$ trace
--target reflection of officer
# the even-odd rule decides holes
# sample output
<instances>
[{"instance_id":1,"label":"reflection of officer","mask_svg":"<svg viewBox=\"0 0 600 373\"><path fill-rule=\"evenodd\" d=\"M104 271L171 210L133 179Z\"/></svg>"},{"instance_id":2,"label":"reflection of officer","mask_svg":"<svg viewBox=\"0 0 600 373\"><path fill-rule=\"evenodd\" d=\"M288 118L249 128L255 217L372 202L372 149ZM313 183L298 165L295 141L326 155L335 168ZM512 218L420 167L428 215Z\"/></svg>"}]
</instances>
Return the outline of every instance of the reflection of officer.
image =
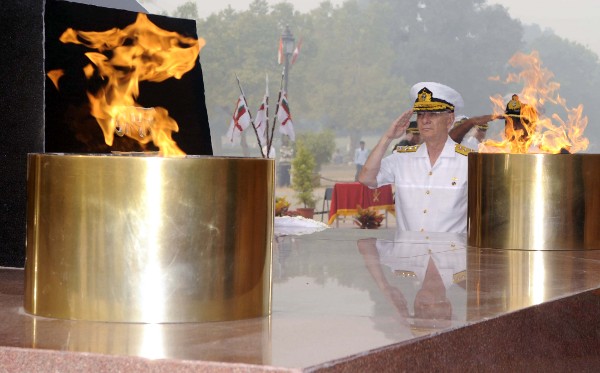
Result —
<instances>
[{"instance_id":1,"label":"reflection of officer","mask_svg":"<svg viewBox=\"0 0 600 373\"><path fill-rule=\"evenodd\" d=\"M413 335L422 335L451 326L455 306L466 305L466 253L465 244L466 236L462 234L424 234L416 232L403 232L403 236L397 236L395 242L371 239L359 241L358 246L368 269L381 291L394 306L404 322L410 325ZM410 314L407 300L404 294L410 291L405 283L395 286L390 284L383 272L383 266L388 267L396 277L414 279L419 285L413 301L413 315Z\"/></svg>"}]
</instances>

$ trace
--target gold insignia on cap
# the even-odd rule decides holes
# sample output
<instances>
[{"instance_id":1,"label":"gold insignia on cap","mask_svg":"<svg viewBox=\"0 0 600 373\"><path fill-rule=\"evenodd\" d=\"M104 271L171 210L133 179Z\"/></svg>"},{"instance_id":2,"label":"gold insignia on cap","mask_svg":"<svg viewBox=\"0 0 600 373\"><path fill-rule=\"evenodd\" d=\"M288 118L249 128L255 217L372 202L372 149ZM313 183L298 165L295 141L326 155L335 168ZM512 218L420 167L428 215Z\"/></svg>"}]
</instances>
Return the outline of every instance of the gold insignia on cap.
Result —
<instances>
[{"instance_id":1,"label":"gold insignia on cap","mask_svg":"<svg viewBox=\"0 0 600 373\"><path fill-rule=\"evenodd\" d=\"M418 97L418 102L431 102L432 98L432 92L427 89L428 88L424 88L419 92Z\"/></svg>"},{"instance_id":2,"label":"gold insignia on cap","mask_svg":"<svg viewBox=\"0 0 600 373\"><path fill-rule=\"evenodd\" d=\"M516 94L512 96L512 98L507 105L507 108L511 110L517 110L521 108L521 103L518 96Z\"/></svg>"},{"instance_id":3,"label":"gold insignia on cap","mask_svg":"<svg viewBox=\"0 0 600 373\"><path fill-rule=\"evenodd\" d=\"M434 111L454 111L455 106L448 102L434 95L434 93L426 87L424 87L418 92L413 108L414 112L427 111L431 112Z\"/></svg>"},{"instance_id":4,"label":"gold insignia on cap","mask_svg":"<svg viewBox=\"0 0 600 373\"><path fill-rule=\"evenodd\" d=\"M513 94L510 101L507 103L506 107L505 114L512 117L520 117L521 113L522 105L518 96L519 95Z\"/></svg>"}]
</instances>

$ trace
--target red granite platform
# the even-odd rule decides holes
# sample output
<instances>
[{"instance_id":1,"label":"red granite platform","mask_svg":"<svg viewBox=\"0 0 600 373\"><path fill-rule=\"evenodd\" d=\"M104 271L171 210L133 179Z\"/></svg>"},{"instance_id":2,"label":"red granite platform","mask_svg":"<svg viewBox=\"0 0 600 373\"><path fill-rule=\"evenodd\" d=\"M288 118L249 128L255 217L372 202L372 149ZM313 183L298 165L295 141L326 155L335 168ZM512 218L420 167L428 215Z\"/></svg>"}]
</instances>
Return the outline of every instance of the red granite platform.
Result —
<instances>
[{"instance_id":1,"label":"red granite platform","mask_svg":"<svg viewBox=\"0 0 600 373\"><path fill-rule=\"evenodd\" d=\"M278 237L274 249L273 278L273 311L271 317L230 322L195 324L126 324L48 319L29 315L23 311L23 269L0 268L0 372L73 372L90 371L113 372L195 372L266 371L271 372L316 371L350 372L386 371L598 371L600 361L600 251L566 251L538 252L466 248L459 237L425 237L397 238L391 230L330 229L313 235Z\"/></svg>"}]
</instances>

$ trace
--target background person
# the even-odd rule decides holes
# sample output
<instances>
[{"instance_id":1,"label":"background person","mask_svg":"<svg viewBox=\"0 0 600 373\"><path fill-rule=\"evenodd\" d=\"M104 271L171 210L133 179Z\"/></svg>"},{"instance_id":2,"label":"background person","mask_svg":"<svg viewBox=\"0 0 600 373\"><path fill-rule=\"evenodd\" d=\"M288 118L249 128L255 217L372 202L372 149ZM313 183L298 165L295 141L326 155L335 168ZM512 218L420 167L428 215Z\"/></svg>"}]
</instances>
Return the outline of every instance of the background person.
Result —
<instances>
[{"instance_id":1,"label":"background person","mask_svg":"<svg viewBox=\"0 0 600 373\"><path fill-rule=\"evenodd\" d=\"M408 146L413 146L421 144L422 142L419 130L417 124L416 120L411 120L408 129L407 127L406 133L403 139L394 147L393 152L399 151L401 147Z\"/></svg>"},{"instance_id":2,"label":"background person","mask_svg":"<svg viewBox=\"0 0 600 373\"><path fill-rule=\"evenodd\" d=\"M466 136L474 127L478 127L484 131L476 136L485 136L489 127L489 122L493 121L497 119L501 119L505 117L500 114L491 114L489 115L485 115L473 117L468 117L464 116L457 119L455 123L449 132L449 136L457 143L462 143Z\"/></svg>"},{"instance_id":3,"label":"background person","mask_svg":"<svg viewBox=\"0 0 600 373\"><path fill-rule=\"evenodd\" d=\"M461 144L462 145L474 151L478 151L480 142L481 143L485 140L489 124L483 120L477 121L479 120L470 121L469 123L470 118L463 116L454 123L453 127L450 132L450 136L452 137L452 132L459 126L465 125L471 128L462 139ZM477 117L479 118L483 118L487 119L488 116Z\"/></svg>"},{"instance_id":4,"label":"background person","mask_svg":"<svg viewBox=\"0 0 600 373\"><path fill-rule=\"evenodd\" d=\"M356 167L355 181L358 181L358 176L368 157L369 153L369 152L365 147L365 142L360 140L359 144L359 148L355 149L354 160Z\"/></svg>"},{"instance_id":5,"label":"background person","mask_svg":"<svg viewBox=\"0 0 600 373\"><path fill-rule=\"evenodd\" d=\"M483 125L478 125L473 127L465 137L461 143L464 146L473 150L474 151L478 151L479 145L485 140L488 127L489 129L488 123Z\"/></svg>"}]
</instances>

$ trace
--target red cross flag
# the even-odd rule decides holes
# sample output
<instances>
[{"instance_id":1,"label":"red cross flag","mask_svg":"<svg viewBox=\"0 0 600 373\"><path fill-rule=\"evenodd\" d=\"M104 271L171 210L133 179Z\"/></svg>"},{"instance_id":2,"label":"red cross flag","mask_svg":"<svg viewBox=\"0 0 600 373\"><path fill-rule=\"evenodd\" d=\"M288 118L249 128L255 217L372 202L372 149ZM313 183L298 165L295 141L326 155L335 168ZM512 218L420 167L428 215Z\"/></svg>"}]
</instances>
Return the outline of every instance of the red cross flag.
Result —
<instances>
[{"instance_id":1,"label":"red cross flag","mask_svg":"<svg viewBox=\"0 0 600 373\"><path fill-rule=\"evenodd\" d=\"M276 115L278 120L280 124L280 128L279 132L289 136L290 140L295 141L295 134L293 126L292 119L286 93L282 92L278 108Z\"/></svg>"},{"instance_id":2,"label":"red cross flag","mask_svg":"<svg viewBox=\"0 0 600 373\"><path fill-rule=\"evenodd\" d=\"M230 126L226 135L228 140L232 145L239 144L241 139L241 134L250 124L250 115L248 111L248 107L243 95L240 95L237 102L235 111L234 111L230 125Z\"/></svg>"}]
</instances>

